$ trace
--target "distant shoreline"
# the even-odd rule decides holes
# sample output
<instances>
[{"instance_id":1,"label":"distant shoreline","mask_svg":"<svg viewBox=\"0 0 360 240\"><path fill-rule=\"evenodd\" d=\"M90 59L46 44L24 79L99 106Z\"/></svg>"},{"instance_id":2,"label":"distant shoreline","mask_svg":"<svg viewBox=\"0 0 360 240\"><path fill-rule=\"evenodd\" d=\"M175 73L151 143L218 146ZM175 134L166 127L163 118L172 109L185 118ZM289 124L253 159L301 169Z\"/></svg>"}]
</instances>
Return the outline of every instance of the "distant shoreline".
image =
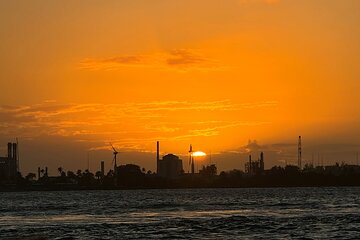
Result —
<instances>
[{"instance_id":1,"label":"distant shoreline","mask_svg":"<svg viewBox=\"0 0 360 240\"><path fill-rule=\"evenodd\" d=\"M254 188L259 189L264 188L262 189L281 188L328 188L335 187L333 188L344 187L360 187L360 184L330 184L326 185L326 184L319 185L314 184L314 185L266 185L233 186L189 186L185 187L181 186L175 187L111 187L107 188L97 187L92 187L80 186L72 187L58 186L36 187L30 187L2 186L0 188L0 192L42 192L65 191L114 191L121 190L119 191L126 190L172 190L179 189L177 190L186 189L249 189Z\"/></svg>"},{"instance_id":2,"label":"distant shoreline","mask_svg":"<svg viewBox=\"0 0 360 240\"><path fill-rule=\"evenodd\" d=\"M165 189L184 189L217 188L271 188L322 187L335 187L360 186L360 166L346 164L322 167L317 167L307 166L303 169L293 166L280 167L276 166L268 170L252 173L248 173L237 170L223 171L217 174L216 168L203 168L209 170L196 173L182 173L174 177L163 177L156 173L142 171L139 166L130 164L119 167L116 173L112 171L105 175L98 172L94 174L87 170L83 172L79 169L76 173L60 171L58 176L48 176L46 171L35 180L34 178L35 174L28 174L25 178L19 173L16 179L12 181L6 181L0 182L0 192L21 191L71 191L94 190Z\"/></svg>"}]
</instances>

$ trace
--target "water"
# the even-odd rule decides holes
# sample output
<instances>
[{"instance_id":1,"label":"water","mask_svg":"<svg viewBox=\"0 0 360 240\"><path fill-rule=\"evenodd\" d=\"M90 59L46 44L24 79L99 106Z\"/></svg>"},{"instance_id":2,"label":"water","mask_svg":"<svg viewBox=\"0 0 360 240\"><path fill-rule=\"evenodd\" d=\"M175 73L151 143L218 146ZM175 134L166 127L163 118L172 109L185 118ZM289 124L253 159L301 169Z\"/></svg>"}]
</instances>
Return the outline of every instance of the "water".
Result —
<instances>
[{"instance_id":1,"label":"water","mask_svg":"<svg viewBox=\"0 0 360 240\"><path fill-rule=\"evenodd\" d=\"M41 236L47 239L165 239L171 238L196 239L297 239L360 239L360 187L347 188L285 188L263 189L204 189L95 191L35 192L0 193L0 239L8 239Z\"/></svg>"}]
</instances>

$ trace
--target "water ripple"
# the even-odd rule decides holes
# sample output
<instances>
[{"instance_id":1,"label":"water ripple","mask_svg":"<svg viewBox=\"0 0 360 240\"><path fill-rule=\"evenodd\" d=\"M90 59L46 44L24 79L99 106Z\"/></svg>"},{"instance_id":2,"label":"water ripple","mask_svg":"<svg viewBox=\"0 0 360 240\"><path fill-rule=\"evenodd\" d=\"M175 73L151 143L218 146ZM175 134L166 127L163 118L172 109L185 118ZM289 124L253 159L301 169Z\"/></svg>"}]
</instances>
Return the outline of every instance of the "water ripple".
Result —
<instances>
[{"instance_id":1,"label":"water ripple","mask_svg":"<svg viewBox=\"0 0 360 240\"><path fill-rule=\"evenodd\" d=\"M360 234L360 187L351 188L288 188L266 189L202 189L105 191L31 192L7 193L0 193L0 239L25 239L29 237L48 239L166 239L170 238L181 239L232 239L236 238L247 239L321 239L325 238L340 239L357 239Z\"/></svg>"}]
</instances>

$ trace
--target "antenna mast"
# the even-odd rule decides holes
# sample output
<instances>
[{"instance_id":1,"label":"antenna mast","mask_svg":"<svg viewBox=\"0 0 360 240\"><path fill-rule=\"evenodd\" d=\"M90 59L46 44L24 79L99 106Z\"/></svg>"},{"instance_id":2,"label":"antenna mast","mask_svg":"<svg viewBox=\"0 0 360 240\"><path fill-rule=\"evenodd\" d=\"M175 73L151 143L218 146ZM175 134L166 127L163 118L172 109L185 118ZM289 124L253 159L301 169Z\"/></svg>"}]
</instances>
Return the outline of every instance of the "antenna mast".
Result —
<instances>
[{"instance_id":1,"label":"antenna mast","mask_svg":"<svg viewBox=\"0 0 360 240\"><path fill-rule=\"evenodd\" d=\"M298 166L301 171L302 165L302 147L301 140L301 136L299 136L298 145Z\"/></svg>"},{"instance_id":2,"label":"antenna mast","mask_svg":"<svg viewBox=\"0 0 360 240\"><path fill-rule=\"evenodd\" d=\"M88 171L90 171L89 162L89 150L87 153L87 167Z\"/></svg>"},{"instance_id":3,"label":"antenna mast","mask_svg":"<svg viewBox=\"0 0 360 240\"><path fill-rule=\"evenodd\" d=\"M20 172L19 159L19 147L18 138L16 138L16 145L17 147L16 152L17 150L16 157L17 155L16 160L16 171L19 172Z\"/></svg>"}]
</instances>

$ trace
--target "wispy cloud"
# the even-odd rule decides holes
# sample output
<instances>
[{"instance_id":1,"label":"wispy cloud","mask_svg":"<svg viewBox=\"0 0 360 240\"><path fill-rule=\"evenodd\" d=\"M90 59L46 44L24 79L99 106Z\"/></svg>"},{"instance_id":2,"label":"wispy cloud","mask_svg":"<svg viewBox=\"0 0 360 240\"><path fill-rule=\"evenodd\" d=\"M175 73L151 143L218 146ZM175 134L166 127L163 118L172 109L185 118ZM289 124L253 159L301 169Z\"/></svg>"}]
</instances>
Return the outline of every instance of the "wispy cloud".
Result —
<instances>
[{"instance_id":1,"label":"wispy cloud","mask_svg":"<svg viewBox=\"0 0 360 240\"><path fill-rule=\"evenodd\" d=\"M167 52L160 52L149 54L123 55L119 55L110 57L98 58L87 58L82 60L79 65L80 69L89 70L117 70L124 67L134 67L149 68L161 70L176 70L180 71L201 70L218 70L220 66L219 62L209 57L205 56L200 50L188 49L175 49Z\"/></svg>"},{"instance_id":2,"label":"wispy cloud","mask_svg":"<svg viewBox=\"0 0 360 240\"><path fill-rule=\"evenodd\" d=\"M177 140L220 135L223 130L244 126L255 126L269 123L262 121L235 120L228 119L220 120L207 117L203 119L193 119L193 113L205 116L217 115L221 116L226 112L240 113L252 108L271 108L277 106L277 101L269 101L249 103L234 103L229 100L201 102L176 101L148 102L116 104L62 104L52 101L39 104L19 106L0 106L0 134L11 137L16 136L30 138L42 136L56 136L67 137L79 141L94 141L107 143L110 139L120 146L131 149L140 148L141 143L148 143L157 139ZM102 145L97 146L101 149Z\"/></svg>"},{"instance_id":3,"label":"wispy cloud","mask_svg":"<svg viewBox=\"0 0 360 240\"><path fill-rule=\"evenodd\" d=\"M270 122L246 122L238 121L236 122L232 122L224 123L224 122L219 126L212 127L208 128L198 129L188 131L194 135L192 136L215 136L220 134L220 130L224 129L237 127L242 126L257 126L267 124Z\"/></svg>"},{"instance_id":4,"label":"wispy cloud","mask_svg":"<svg viewBox=\"0 0 360 240\"><path fill-rule=\"evenodd\" d=\"M256 3L274 4L278 3L282 0L239 0L240 4Z\"/></svg>"}]
</instances>

